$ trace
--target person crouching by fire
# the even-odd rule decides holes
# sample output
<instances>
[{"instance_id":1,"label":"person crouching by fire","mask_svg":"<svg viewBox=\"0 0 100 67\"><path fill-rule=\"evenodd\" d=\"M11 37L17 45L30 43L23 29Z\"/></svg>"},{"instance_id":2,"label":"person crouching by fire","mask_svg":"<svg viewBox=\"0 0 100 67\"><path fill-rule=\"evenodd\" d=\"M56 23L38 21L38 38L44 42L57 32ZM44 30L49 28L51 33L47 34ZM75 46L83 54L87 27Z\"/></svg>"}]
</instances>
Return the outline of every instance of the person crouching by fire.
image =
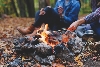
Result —
<instances>
[{"instance_id":1,"label":"person crouching by fire","mask_svg":"<svg viewBox=\"0 0 100 67\"><path fill-rule=\"evenodd\" d=\"M89 23L90 25L87 27L86 28L92 29L98 37L100 41L100 7L98 8L93 12L86 16L74 22L70 25L68 29L74 28L74 30L73 31L77 29L77 27L81 25L81 24L85 24Z\"/></svg>"},{"instance_id":2,"label":"person crouching by fire","mask_svg":"<svg viewBox=\"0 0 100 67\"><path fill-rule=\"evenodd\" d=\"M34 30L35 30L40 27L41 27L41 26L43 23L48 24L50 30L56 30L66 27L64 28L68 28L72 22L76 21L78 19L78 15L80 10L80 5L79 1L75 0L57 0L55 7L53 8L49 6L45 7L46 8L41 8L41 10L37 11L35 17L35 22L31 25L28 27L24 29L20 27L17 28L17 29L22 35L26 35L29 34L29 36L33 36L34 34Z\"/></svg>"}]
</instances>

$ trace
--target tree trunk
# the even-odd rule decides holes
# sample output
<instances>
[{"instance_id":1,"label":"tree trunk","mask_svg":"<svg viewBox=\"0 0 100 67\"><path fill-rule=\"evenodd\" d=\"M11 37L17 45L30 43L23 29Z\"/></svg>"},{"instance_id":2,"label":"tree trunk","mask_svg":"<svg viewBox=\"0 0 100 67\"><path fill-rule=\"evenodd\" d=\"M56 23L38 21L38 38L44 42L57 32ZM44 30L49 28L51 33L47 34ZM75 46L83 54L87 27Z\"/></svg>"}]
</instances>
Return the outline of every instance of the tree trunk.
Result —
<instances>
[{"instance_id":1,"label":"tree trunk","mask_svg":"<svg viewBox=\"0 0 100 67\"><path fill-rule=\"evenodd\" d=\"M50 0L45 0L46 4L45 6L50 6Z\"/></svg>"},{"instance_id":2,"label":"tree trunk","mask_svg":"<svg viewBox=\"0 0 100 67\"><path fill-rule=\"evenodd\" d=\"M55 0L55 4L57 1L58 0Z\"/></svg>"},{"instance_id":3,"label":"tree trunk","mask_svg":"<svg viewBox=\"0 0 100 67\"><path fill-rule=\"evenodd\" d=\"M5 14L9 15L7 14L9 13L7 8L3 7L4 13Z\"/></svg>"},{"instance_id":4,"label":"tree trunk","mask_svg":"<svg viewBox=\"0 0 100 67\"><path fill-rule=\"evenodd\" d=\"M34 4L34 0L25 0L27 6L29 17L34 17L35 15L35 9Z\"/></svg>"},{"instance_id":5,"label":"tree trunk","mask_svg":"<svg viewBox=\"0 0 100 67\"><path fill-rule=\"evenodd\" d=\"M11 0L12 5L15 13L17 17L19 17L15 4L14 0Z\"/></svg>"},{"instance_id":6,"label":"tree trunk","mask_svg":"<svg viewBox=\"0 0 100 67\"><path fill-rule=\"evenodd\" d=\"M26 17L26 15L25 4L24 0L17 0L18 5L20 12L20 16L22 17Z\"/></svg>"},{"instance_id":7,"label":"tree trunk","mask_svg":"<svg viewBox=\"0 0 100 67\"><path fill-rule=\"evenodd\" d=\"M46 6L50 6L50 0L39 0L39 9L46 7Z\"/></svg>"}]
</instances>

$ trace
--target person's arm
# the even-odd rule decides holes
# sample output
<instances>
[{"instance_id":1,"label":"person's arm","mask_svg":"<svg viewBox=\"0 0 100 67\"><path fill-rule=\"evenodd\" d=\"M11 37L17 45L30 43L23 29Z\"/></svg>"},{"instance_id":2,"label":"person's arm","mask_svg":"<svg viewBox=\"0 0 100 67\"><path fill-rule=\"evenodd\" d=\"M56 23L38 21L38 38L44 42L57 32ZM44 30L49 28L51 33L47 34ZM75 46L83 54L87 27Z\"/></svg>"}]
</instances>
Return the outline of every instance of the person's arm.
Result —
<instances>
[{"instance_id":1,"label":"person's arm","mask_svg":"<svg viewBox=\"0 0 100 67\"><path fill-rule=\"evenodd\" d=\"M55 5L54 9L57 13L58 9L58 0Z\"/></svg>"},{"instance_id":2,"label":"person's arm","mask_svg":"<svg viewBox=\"0 0 100 67\"><path fill-rule=\"evenodd\" d=\"M66 13L63 18L64 18L65 22L70 24L78 19L78 15L80 10L80 5L78 1L74 4L73 2L74 5L72 5L71 10L68 12L64 12L69 14L66 15Z\"/></svg>"},{"instance_id":3,"label":"person's arm","mask_svg":"<svg viewBox=\"0 0 100 67\"><path fill-rule=\"evenodd\" d=\"M75 30L76 30L77 27L82 24L92 22L98 20L99 20L100 16L100 8L98 8L95 12L91 13L85 17L83 17L83 18L76 21L71 24L68 29L70 29L74 28L73 32Z\"/></svg>"},{"instance_id":4,"label":"person's arm","mask_svg":"<svg viewBox=\"0 0 100 67\"><path fill-rule=\"evenodd\" d=\"M94 22L99 20L100 16L100 8L96 9L96 10L85 17L86 23L89 23Z\"/></svg>"},{"instance_id":5,"label":"person's arm","mask_svg":"<svg viewBox=\"0 0 100 67\"><path fill-rule=\"evenodd\" d=\"M55 5L54 10L58 13L59 6L60 7L64 8L63 7L63 0L57 0Z\"/></svg>"},{"instance_id":6,"label":"person's arm","mask_svg":"<svg viewBox=\"0 0 100 67\"><path fill-rule=\"evenodd\" d=\"M71 24L67 30L73 31L77 29L78 26L84 23L85 23L85 18L83 18L81 19L76 21Z\"/></svg>"}]
</instances>

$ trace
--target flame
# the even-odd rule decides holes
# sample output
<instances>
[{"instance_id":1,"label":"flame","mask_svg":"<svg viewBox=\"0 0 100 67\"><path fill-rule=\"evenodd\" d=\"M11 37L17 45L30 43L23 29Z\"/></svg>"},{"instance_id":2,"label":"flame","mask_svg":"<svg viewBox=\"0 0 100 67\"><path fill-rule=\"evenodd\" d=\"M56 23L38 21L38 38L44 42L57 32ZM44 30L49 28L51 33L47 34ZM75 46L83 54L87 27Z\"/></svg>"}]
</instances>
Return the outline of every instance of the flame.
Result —
<instances>
[{"instance_id":1,"label":"flame","mask_svg":"<svg viewBox=\"0 0 100 67\"><path fill-rule=\"evenodd\" d=\"M50 35L49 37L48 25L49 24L45 24L44 30L42 25L42 28L39 29L43 29L43 32L40 33L41 37L40 40L45 43L53 47L59 43L58 41L54 40L53 39Z\"/></svg>"},{"instance_id":2,"label":"flame","mask_svg":"<svg viewBox=\"0 0 100 67\"><path fill-rule=\"evenodd\" d=\"M44 43L48 44L48 36L44 30L41 34L41 39Z\"/></svg>"},{"instance_id":3,"label":"flame","mask_svg":"<svg viewBox=\"0 0 100 67\"><path fill-rule=\"evenodd\" d=\"M46 32L48 29L48 24L46 24L44 30L43 30L44 31L40 33L41 37L40 40L47 44L48 44L48 34ZM42 25L40 29L41 31L43 28L43 26Z\"/></svg>"},{"instance_id":4,"label":"flame","mask_svg":"<svg viewBox=\"0 0 100 67\"><path fill-rule=\"evenodd\" d=\"M60 43L58 40L57 41L55 36L52 36L49 35L50 31L48 31L48 24L43 25L45 24L43 24L40 29L41 30L43 31L39 34L41 36L40 40L44 43L49 45L53 47L58 44ZM72 38L73 38L72 33L69 31L66 32L66 33L62 35L62 40L60 41L63 43L67 43L71 37ZM55 37L55 40L54 38Z\"/></svg>"}]
</instances>

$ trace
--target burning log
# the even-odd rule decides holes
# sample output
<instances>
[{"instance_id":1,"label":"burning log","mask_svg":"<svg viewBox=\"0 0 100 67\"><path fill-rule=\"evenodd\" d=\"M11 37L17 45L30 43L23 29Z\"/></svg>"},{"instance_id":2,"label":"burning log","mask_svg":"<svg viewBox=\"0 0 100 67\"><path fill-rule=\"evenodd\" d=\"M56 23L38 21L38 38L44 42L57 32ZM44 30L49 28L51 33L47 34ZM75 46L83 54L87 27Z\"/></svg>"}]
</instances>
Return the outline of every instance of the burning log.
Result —
<instances>
[{"instance_id":1,"label":"burning log","mask_svg":"<svg viewBox=\"0 0 100 67\"><path fill-rule=\"evenodd\" d=\"M80 38L75 34L77 33L71 32L74 30L70 29L72 30L68 29L69 30L64 29L56 31L54 31L48 30L48 26L47 23L43 29L43 27L37 31L36 35L34 35L33 38L32 36L30 41L30 37L24 37L16 39L15 38L13 43L15 46L15 48L14 48L16 52L19 56L23 56L25 55L33 57L31 58L33 59L29 61L31 62L32 60L35 64L35 62L38 63L42 64L43 65L52 65L54 63L59 63L67 65L71 65L71 63L73 63L77 62L77 64L82 66L83 65L82 61L84 62L86 60L87 56L88 56L92 55L90 54L94 52L91 51L97 51L97 54L99 54L99 45L95 45L85 42L87 41L83 42L82 38ZM94 46L93 49L90 47ZM91 38L90 40L86 40L90 42ZM96 48L98 49L95 49Z\"/></svg>"}]
</instances>

